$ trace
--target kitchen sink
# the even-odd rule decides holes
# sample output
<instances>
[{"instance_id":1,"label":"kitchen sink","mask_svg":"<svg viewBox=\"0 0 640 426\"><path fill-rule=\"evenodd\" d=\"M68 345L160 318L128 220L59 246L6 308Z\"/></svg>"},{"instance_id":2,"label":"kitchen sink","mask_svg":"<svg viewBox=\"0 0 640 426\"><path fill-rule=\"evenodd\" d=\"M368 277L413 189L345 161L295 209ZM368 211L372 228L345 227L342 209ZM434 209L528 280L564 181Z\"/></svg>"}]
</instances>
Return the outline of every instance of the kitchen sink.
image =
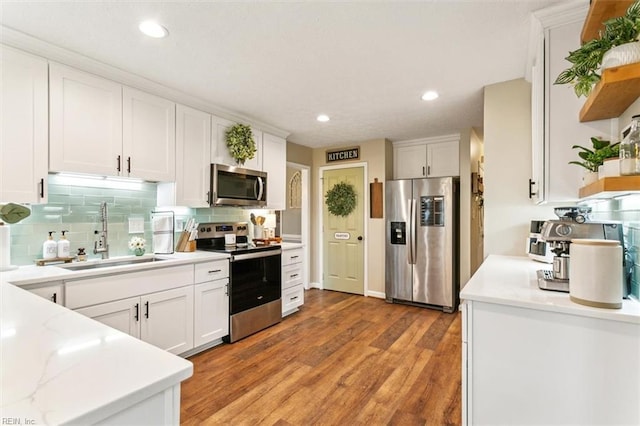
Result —
<instances>
[{"instance_id":1,"label":"kitchen sink","mask_svg":"<svg viewBox=\"0 0 640 426\"><path fill-rule=\"evenodd\" d=\"M138 258L117 259L97 261L83 262L61 265L60 267L73 271L95 269L118 266L130 265L134 265L161 261L166 259L154 257L142 257Z\"/></svg>"}]
</instances>

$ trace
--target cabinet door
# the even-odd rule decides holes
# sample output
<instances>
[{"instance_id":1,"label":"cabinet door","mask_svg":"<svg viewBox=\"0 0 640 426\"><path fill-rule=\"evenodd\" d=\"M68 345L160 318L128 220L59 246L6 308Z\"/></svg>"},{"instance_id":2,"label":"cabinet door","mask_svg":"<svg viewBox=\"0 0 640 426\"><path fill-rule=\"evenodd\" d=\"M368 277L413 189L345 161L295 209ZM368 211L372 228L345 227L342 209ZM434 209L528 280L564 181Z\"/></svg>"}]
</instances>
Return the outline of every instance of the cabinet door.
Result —
<instances>
[{"instance_id":1,"label":"cabinet door","mask_svg":"<svg viewBox=\"0 0 640 426\"><path fill-rule=\"evenodd\" d=\"M58 64L51 63L49 68L50 90L50 142L49 151L50 155L49 170L54 171L63 171L95 174L100 175L117 175L122 152L122 87L114 82Z\"/></svg>"},{"instance_id":2,"label":"cabinet door","mask_svg":"<svg viewBox=\"0 0 640 426\"><path fill-rule=\"evenodd\" d=\"M211 163L225 164L231 166L237 166L236 161L232 158L226 145L226 131L235 124L235 122L214 116L212 122ZM262 133L252 128L257 151L253 159L247 160L242 167L254 170L261 170L262 163L260 159L262 140Z\"/></svg>"},{"instance_id":3,"label":"cabinet door","mask_svg":"<svg viewBox=\"0 0 640 426\"><path fill-rule=\"evenodd\" d=\"M140 338L145 341L157 347L175 354L180 354L193 348L193 286L189 286L146 295L141 297L141 325Z\"/></svg>"},{"instance_id":4,"label":"cabinet door","mask_svg":"<svg viewBox=\"0 0 640 426\"><path fill-rule=\"evenodd\" d=\"M0 66L1 70L0 87L0 130L0 201L23 203L47 203L45 192L48 169L48 84L47 63L45 59L33 56L5 46L0 46Z\"/></svg>"},{"instance_id":5,"label":"cabinet door","mask_svg":"<svg viewBox=\"0 0 640 426\"><path fill-rule=\"evenodd\" d=\"M562 71L571 65L564 59L569 51L577 50L580 46L581 21L555 27L546 30L546 44L545 85L546 89L545 104L545 170L545 201L552 202L574 201L578 199L578 189L583 186L582 179L585 169L576 165L568 165L570 161L579 160L577 150L571 148L574 144L591 147L590 137L598 136L610 141L612 120L601 120L584 123L579 123L579 112L585 102L585 98L577 98L571 85L556 85L552 83Z\"/></svg>"},{"instance_id":6,"label":"cabinet door","mask_svg":"<svg viewBox=\"0 0 640 426\"><path fill-rule=\"evenodd\" d=\"M394 147L394 179L398 179L419 178L427 176L427 163L427 148L425 144L417 145Z\"/></svg>"},{"instance_id":7,"label":"cabinet door","mask_svg":"<svg viewBox=\"0 0 640 426\"><path fill-rule=\"evenodd\" d=\"M74 311L137 338L140 338L140 317L142 312L142 308L139 297L134 297L78 309Z\"/></svg>"},{"instance_id":8,"label":"cabinet door","mask_svg":"<svg viewBox=\"0 0 640 426\"><path fill-rule=\"evenodd\" d=\"M193 207L209 207L208 200L210 167L211 131L211 115L182 105L176 105L176 196L175 205Z\"/></svg>"},{"instance_id":9,"label":"cabinet door","mask_svg":"<svg viewBox=\"0 0 640 426\"><path fill-rule=\"evenodd\" d=\"M124 175L155 181L166 182L175 180L175 104L168 100L124 86L123 91L123 143Z\"/></svg>"},{"instance_id":10,"label":"cabinet door","mask_svg":"<svg viewBox=\"0 0 640 426\"><path fill-rule=\"evenodd\" d=\"M282 210L286 209L286 141L285 139L264 133L262 143L262 170L268 173L267 180L268 184L267 195L267 207L276 210Z\"/></svg>"},{"instance_id":11,"label":"cabinet door","mask_svg":"<svg viewBox=\"0 0 640 426\"><path fill-rule=\"evenodd\" d=\"M64 305L63 289L64 287L62 283L56 283L56 284L33 288L28 289L28 291L51 301L55 303L60 305Z\"/></svg>"},{"instance_id":12,"label":"cabinet door","mask_svg":"<svg viewBox=\"0 0 640 426\"><path fill-rule=\"evenodd\" d=\"M447 142L431 143L427 144L427 157L428 161L427 170L427 177L459 176L459 142L455 142Z\"/></svg>"},{"instance_id":13,"label":"cabinet door","mask_svg":"<svg viewBox=\"0 0 640 426\"><path fill-rule=\"evenodd\" d=\"M229 310L228 287L228 279L223 279L195 285L194 290L194 347L197 347L228 335L229 327Z\"/></svg>"}]
</instances>

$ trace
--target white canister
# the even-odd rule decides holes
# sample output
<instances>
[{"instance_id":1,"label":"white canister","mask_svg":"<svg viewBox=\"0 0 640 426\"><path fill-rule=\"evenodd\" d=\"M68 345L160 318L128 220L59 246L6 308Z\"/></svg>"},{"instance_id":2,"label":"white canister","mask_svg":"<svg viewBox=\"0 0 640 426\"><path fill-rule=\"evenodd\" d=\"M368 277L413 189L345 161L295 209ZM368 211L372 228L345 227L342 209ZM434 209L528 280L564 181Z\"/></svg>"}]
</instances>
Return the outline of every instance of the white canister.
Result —
<instances>
[{"instance_id":1,"label":"white canister","mask_svg":"<svg viewBox=\"0 0 640 426\"><path fill-rule=\"evenodd\" d=\"M225 239L225 245L228 246L235 246L236 244L236 234L226 234L224 235Z\"/></svg>"},{"instance_id":2,"label":"white canister","mask_svg":"<svg viewBox=\"0 0 640 426\"><path fill-rule=\"evenodd\" d=\"M264 237L264 230L263 226L259 225L255 225L254 228L254 238L257 239L263 239Z\"/></svg>"},{"instance_id":3,"label":"white canister","mask_svg":"<svg viewBox=\"0 0 640 426\"><path fill-rule=\"evenodd\" d=\"M582 239L573 239L570 248L571 265L569 273L569 280L570 298L573 302L593 307L617 309L622 307L623 282L623 254L621 244L616 240Z\"/></svg>"}]
</instances>

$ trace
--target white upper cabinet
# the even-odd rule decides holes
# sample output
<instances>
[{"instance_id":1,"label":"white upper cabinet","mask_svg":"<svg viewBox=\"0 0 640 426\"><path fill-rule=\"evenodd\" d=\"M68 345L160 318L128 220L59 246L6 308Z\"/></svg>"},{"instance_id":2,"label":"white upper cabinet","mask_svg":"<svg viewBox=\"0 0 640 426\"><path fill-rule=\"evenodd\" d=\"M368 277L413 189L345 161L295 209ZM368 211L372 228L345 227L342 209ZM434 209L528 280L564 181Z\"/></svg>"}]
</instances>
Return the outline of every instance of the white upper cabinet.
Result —
<instances>
[{"instance_id":1,"label":"white upper cabinet","mask_svg":"<svg viewBox=\"0 0 640 426\"><path fill-rule=\"evenodd\" d=\"M237 162L232 158L226 145L226 139L225 132L231 127L237 123L219 117L213 116L212 123L211 163L225 164L231 166L238 166ZM247 169L258 170L262 170L261 152L262 148L262 133L253 128L252 129L257 150L254 158L246 161L242 167Z\"/></svg>"},{"instance_id":2,"label":"white upper cabinet","mask_svg":"<svg viewBox=\"0 0 640 426\"><path fill-rule=\"evenodd\" d=\"M175 171L175 134L175 104L168 100L124 86L123 91L123 158L126 171L126 175L153 181L174 181L176 176Z\"/></svg>"},{"instance_id":3,"label":"white upper cabinet","mask_svg":"<svg viewBox=\"0 0 640 426\"><path fill-rule=\"evenodd\" d=\"M8 47L0 46L0 62L1 72L0 85L1 101L0 122L0 202L35 203L47 203L46 190L48 167L48 128L47 61L42 59Z\"/></svg>"},{"instance_id":4,"label":"white upper cabinet","mask_svg":"<svg viewBox=\"0 0 640 426\"><path fill-rule=\"evenodd\" d=\"M591 146L590 137L597 136L607 139L616 138L617 124L614 120L603 120L579 123L579 113L586 99L576 97L572 85L555 85L554 81L560 73L571 65L565 58L569 52L580 48L580 35L588 4L577 7L562 6L557 13L549 12L556 9L537 12L535 24L538 30L533 33L531 46L534 47L532 66L532 183L529 197L536 203L574 201L578 199L578 190L582 185L583 168L568 163L579 159L577 150L572 149L572 145Z\"/></svg>"},{"instance_id":5,"label":"white upper cabinet","mask_svg":"<svg viewBox=\"0 0 640 426\"><path fill-rule=\"evenodd\" d=\"M459 176L459 135L455 134L441 137L430 138L408 141L396 142L393 145L394 159L394 179L429 178L434 177Z\"/></svg>"},{"instance_id":6,"label":"white upper cabinet","mask_svg":"<svg viewBox=\"0 0 640 426\"><path fill-rule=\"evenodd\" d=\"M211 129L211 115L201 111L181 105L176 105L176 168L175 199L170 202L161 205L175 205L193 207L209 207L208 198L210 175Z\"/></svg>"},{"instance_id":7,"label":"white upper cabinet","mask_svg":"<svg viewBox=\"0 0 640 426\"><path fill-rule=\"evenodd\" d=\"M286 209L286 140L276 136L265 133L263 133L262 146L262 171L267 172L267 207L276 210L282 210Z\"/></svg>"},{"instance_id":8,"label":"white upper cabinet","mask_svg":"<svg viewBox=\"0 0 640 426\"><path fill-rule=\"evenodd\" d=\"M122 171L122 87L117 83L52 62L49 69L50 87L50 157L49 170L58 172L63 171L115 176L119 174L118 165Z\"/></svg>"}]
</instances>

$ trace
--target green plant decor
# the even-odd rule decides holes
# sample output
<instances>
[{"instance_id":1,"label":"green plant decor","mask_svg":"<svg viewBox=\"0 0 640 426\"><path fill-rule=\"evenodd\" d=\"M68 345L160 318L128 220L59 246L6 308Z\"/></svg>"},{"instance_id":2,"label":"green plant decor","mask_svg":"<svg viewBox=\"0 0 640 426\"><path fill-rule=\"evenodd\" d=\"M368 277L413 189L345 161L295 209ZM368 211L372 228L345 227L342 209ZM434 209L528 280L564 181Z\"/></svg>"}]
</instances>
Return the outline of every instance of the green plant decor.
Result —
<instances>
[{"instance_id":1,"label":"green plant decor","mask_svg":"<svg viewBox=\"0 0 640 426\"><path fill-rule=\"evenodd\" d=\"M337 216L346 217L356 208L356 193L353 185L343 182L341 182L334 185L325 195L326 204L330 213Z\"/></svg>"},{"instance_id":2,"label":"green plant decor","mask_svg":"<svg viewBox=\"0 0 640 426\"><path fill-rule=\"evenodd\" d=\"M559 74L554 84L572 84L577 97L588 96L596 83L600 80L600 67L605 53L612 48L624 44L637 41L640 35L640 0L638 0L631 4L623 16L604 21L604 30L600 30L600 37L589 41L582 45L579 49L570 52L565 59L573 65Z\"/></svg>"},{"instance_id":3,"label":"green plant decor","mask_svg":"<svg viewBox=\"0 0 640 426\"><path fill-rule=\"evenodd\" d=\"M250 126L241 124L235 124L225 132L226 144L232 157L233 157L238 164L243 165L246 160L254 158L256 151L256 147L251 128Z\"/></svg>"},{"instance_id":4,"label":"green plant decor","mask_svg":"<svg viewBox=\"0 0 640 426\"><path fill-rule=\"evenodd\" d=\"M619 142L612 144L608 141L602 140L596 137L592 137L591 140L593 149L586 148L578 145L573 145L572 149L579 149L578 156L584 161L572 161L568 164L576 164L592 172L598 172L598 167L603 164L604 160L611 158L615 158L619 157Z\"/></svg>"}]
</instances>

